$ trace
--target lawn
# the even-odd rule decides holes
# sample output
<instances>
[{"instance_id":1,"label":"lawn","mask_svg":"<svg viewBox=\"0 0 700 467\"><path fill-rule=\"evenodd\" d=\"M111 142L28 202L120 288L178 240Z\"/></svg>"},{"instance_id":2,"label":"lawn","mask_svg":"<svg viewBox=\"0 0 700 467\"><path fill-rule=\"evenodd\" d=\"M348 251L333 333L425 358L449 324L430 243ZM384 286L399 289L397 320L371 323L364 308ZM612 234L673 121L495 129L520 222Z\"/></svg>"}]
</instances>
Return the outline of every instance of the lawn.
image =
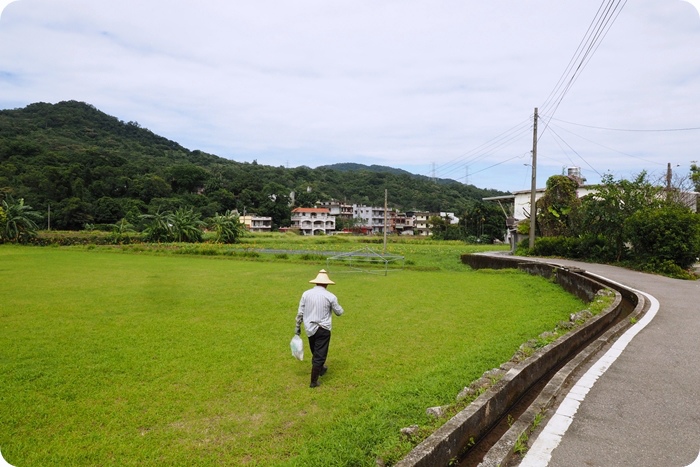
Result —
<instances>
[{"instance_id":1,"label":"lawn","mask_svg":"<svg viewBox=\"0 0 700 467\"><path fill-rule=\"evenodd\" d=\"M347 313L335 318L327 372L319 388L309 389L310 362L293 360L289 346L299 297L323 264L284 261L243 261L223 256L117 254L101 250L0 246L0 452L9 463L18 467L40 465L280 465L374 465L378 455L392 463L412 447L398 435L400 428L415 424L430 428L434 424L424 412L427 407L453 403L458 392L485 371L509 359L521 343L552 327L585 305L549 281L513 271L473 271L464 266L428 271L407 269L387 276L330 272L337 285L331 286Z\"/></svg>"}]
</instances>

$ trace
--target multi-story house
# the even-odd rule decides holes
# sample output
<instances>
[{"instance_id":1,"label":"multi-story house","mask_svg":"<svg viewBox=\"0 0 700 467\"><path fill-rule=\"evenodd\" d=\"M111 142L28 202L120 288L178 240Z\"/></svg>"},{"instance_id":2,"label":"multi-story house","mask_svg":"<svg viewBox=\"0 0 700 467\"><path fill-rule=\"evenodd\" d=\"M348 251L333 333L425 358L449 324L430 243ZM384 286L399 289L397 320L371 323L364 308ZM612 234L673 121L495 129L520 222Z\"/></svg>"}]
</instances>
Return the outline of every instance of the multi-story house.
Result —
<instances>
[{"instance_id":1,"label":"multi-story house","mask_svg":"<svg viewBox=\"0 0 700 467\"><path fill-rule=\"evenodd\" d=\"M359 220L360 226L369 233L378 234L384 233L385 227L388 234L389 233L393 233L397 214L393 209L386 209L386 228L385 225L385 209L382 207L373 207L362 205L353 205L353 217Z\"/></svg>"},{"instance_id":2,"label":"multi-story house","mask_svg":"<svg viewBox=\"0 0 700 467\"><path fill-rule=\"evenodd\" d=\"M413 216L414 220L413 230L415 235L423 236L427 236L431 234L430 230L429 219L432 213L420 211L416 211Z\"/></svg>"},{"instance_id":3,"label":"multi-story house","mask_svg":"<svg viewBox=\"0 0 700 467\"><path fill-rule=\"evenodd\" d=\"M391 228L394 232L399 234L403 234L407 227L408 223L408 219L405 213L395 212L391 219Z\"/></svg>"},{"instance_id":4,"label":"multi-story house","mask_svg":"<svg viewBox=\"0 0 700 467\"><path fill-rule=\"evenodd\" d=\"M272 228L272 217L264 217L253 215L245 215L239 217L240 222L244 224L247 230L254 232L271 232Z\"/></svg>"},{"instance_id":5,"label":"multi-story house","mask_svg":"<svg viewBox=\"0 0 700 467\"><path fill-rule=\"evenodd\" d=\"M317 207L321 207L328 208L331 215L336 217L336 219L342 218L343 219L349 220L353 218L353 205L343 203L339 201L335 200L329 201L318 201L316 204Z\"/></svg>"},{"instance_id":6,"label":"multi-story house","mask_svg":"<svg viewBox=\"0 0 700 467\"><path fill-rule=\"evenodd\" d=\"M303 235L307 235L328 234L335 231L335 216L331 215L329 208L294 208L291 214L291 228L299 229Z\"/></svg>"}]
</instances>

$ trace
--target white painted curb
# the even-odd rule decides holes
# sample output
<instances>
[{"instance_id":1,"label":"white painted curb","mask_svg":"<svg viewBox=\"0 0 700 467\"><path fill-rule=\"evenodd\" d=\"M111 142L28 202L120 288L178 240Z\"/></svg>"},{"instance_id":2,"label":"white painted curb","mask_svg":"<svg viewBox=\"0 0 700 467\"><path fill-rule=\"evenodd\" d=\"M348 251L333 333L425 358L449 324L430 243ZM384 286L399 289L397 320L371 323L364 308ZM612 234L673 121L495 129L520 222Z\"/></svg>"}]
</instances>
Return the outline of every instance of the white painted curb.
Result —
<instances>
[{"instance_id":1,"label":"white painted curb","mask_svg":"<svg viewBox=\"0 0 700 467\"><path fill-rule=\"evenodd\" d=\"M647 293L635 290L646 297L650 302L650 308L644 316L618 339L612 346L577 382L567 395L553 416L548 422L519 465L521 467L546 467L550 462L552 453L560 443L564 435L573 421L575 415L582 401L596 382L621 354L634 337L651 322L658 312L659 306L658 300ZM700 467L700 457L689 467ZM598 275L589 274L613 283L620 284Z\"/></svg>"}]
</instances>

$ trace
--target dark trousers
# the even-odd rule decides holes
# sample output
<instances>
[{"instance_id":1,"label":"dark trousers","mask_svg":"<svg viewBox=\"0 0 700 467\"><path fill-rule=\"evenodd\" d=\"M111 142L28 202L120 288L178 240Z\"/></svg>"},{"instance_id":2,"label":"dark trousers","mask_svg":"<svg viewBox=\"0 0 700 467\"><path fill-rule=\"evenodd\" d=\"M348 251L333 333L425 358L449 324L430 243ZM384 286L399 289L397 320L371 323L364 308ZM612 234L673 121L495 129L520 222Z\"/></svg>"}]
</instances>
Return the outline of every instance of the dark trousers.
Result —
<instances>
[{"instance_id":1,"label":"dark trousers","mask_svg":"<svg viewBox=\"0 0 700 467\"><path fill-rule=\"evenodd\" d=\"M308 337L309 347L312 353L312 365L322 367L326 360L328 352L331 335L331 331L325 329L321 327L319 327L314 335Z\"/></svg>"}]
</instances>

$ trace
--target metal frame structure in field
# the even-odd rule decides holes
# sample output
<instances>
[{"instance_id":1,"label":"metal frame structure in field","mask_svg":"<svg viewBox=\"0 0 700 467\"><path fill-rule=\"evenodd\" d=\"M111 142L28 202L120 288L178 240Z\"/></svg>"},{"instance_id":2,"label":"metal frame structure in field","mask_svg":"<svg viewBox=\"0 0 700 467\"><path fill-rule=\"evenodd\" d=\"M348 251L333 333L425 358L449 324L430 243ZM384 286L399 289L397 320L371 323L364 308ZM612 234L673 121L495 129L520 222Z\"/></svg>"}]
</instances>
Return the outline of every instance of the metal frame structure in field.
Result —
<instances>
[{"instance_id":1,"label":"metal frame structure in field","mask_svg":"<svg viewBox=\"0 0 700 467\"><path fill-rule=\"evenodd\" d=\"M386 276L389 271L395 271L402 270L404 266L404 256L396 255L382 254L368 248L346 253L341 253L327 258L326 261L329 272L332 265L341 266L347 270L339 269L332 270L334 273L339 272L360 272L372 274L382 274Z\"/></svg>"}]
</instances>

